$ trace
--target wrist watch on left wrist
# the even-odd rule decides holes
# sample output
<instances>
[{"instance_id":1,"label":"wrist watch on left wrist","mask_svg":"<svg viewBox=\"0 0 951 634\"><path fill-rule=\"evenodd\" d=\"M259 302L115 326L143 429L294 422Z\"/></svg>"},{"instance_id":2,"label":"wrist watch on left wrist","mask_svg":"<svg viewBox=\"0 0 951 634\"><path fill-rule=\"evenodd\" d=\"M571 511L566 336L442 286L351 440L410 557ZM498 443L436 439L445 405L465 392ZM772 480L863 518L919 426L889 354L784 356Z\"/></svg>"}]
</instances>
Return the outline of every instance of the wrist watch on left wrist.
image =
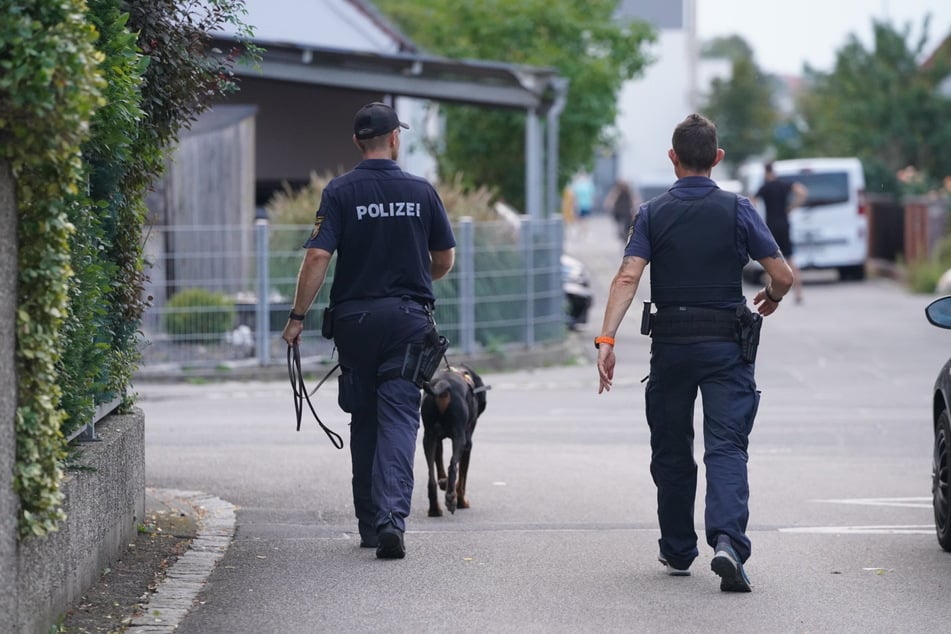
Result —
<instances>
[{"instance_id":1,"label":"wrist watch on left wrist","mask_svg":"<svg viewBox=\"0 0 951 634\"><path fill-rule=\"evenodd\" d=\"M305 314L300 314L296 313L292 310L291 310L288 318L291 320L300 321L304 321L305 317Z\"/></svg>"}]
</instances>

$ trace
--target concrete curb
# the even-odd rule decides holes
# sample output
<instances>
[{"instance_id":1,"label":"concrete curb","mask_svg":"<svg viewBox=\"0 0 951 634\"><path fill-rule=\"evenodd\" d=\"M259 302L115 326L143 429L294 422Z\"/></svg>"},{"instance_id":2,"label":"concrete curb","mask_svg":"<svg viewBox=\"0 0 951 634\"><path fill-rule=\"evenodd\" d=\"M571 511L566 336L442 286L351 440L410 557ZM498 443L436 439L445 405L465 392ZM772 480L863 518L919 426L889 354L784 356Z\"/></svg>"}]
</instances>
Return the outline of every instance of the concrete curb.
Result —
<instances>
[{"instance_id":1,"label":"concrete curb","mask_svg":"<svg viewBox=\"0 0 951 634\"><path fill-rule=\"evenodd\" d=\"M195 600L214 568L224 555L230 545L234 534L236 519L235 506L216 497L201 492L146 488L147 494L154 502L172 508L189 507L193 510L199 530L187 550L168 570L165 578L144 607L144 613L134 619L126 631L127 634L166 634L174 632L194 605Z\"/></svg>"}]
</instances>

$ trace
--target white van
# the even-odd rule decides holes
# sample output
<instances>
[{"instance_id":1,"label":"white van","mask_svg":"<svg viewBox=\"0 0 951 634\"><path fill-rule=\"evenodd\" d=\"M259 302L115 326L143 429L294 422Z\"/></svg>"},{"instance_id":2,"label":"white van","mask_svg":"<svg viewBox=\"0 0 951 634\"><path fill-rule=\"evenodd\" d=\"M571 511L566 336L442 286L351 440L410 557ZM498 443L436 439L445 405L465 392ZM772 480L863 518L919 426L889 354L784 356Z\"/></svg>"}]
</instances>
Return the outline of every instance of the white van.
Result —
<instances>
[{"instance_id":1,"label":"white van","mask_svg":"<svg viewBox=\"0 0 951 634\"><path fill-rule=\"evenodd\" d=\"M842 280L862 280L865 276L865 265L868 253L868 207L865 196L864 172L858 158L805 158L789 160L778 160L773 163L774 172L781 180L800 183L808 189L808 197L803 205L790 211L790 235L794 251L793 258L798 269L837 269ZM752 198L763 182L763 165L747 165L742 171L748 194ZM756 204L761 214L765 213L761 200Z\"/></svg>"}]
</instances>

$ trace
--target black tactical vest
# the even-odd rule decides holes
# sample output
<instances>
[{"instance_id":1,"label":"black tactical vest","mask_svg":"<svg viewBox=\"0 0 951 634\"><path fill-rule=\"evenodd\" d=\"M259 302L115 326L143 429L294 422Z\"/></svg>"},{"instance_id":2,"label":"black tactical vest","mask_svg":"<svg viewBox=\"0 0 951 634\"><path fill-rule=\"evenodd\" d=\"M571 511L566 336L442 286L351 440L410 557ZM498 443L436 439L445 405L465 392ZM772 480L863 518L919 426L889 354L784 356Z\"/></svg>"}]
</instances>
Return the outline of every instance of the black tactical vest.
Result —
<instances>
[{"instance_id":1,"label":"black tactical vest","mask_svg":"<svg viewBox=\"0 0 951 634\"><path fill-rule=\"evenodd\" d=\"M651 248L651 299L659 307L670 305L694 306L715 303L743 303L742 268L737 246L737 195L714 188L704 197L691 200L681 200L667 192L652 201L648 209L649 237Z\"/></svg>"}]
</instances>

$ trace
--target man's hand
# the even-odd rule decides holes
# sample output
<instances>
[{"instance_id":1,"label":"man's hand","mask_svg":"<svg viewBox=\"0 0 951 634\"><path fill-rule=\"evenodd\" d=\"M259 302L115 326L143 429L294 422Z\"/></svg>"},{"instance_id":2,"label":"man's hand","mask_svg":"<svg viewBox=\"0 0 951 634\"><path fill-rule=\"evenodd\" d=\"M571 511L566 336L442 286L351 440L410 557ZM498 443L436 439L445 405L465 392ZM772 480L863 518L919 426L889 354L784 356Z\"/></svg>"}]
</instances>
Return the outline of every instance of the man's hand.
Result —
<instances>
[{"instance_id":1,"label":"man's hand","mask_svg":"<svg viewBox=\"0 0 951 634\"><path fill-rule=\"evenodd\" d=\"M755 295L753 301L755 307L758 313L763 316L767 316L775 312L778 307L778 302L774 302L767 296L765 287Z\"/></svg>"},{"instance_id":2,"label":"man's hand","mask_svg":"<svg viewBox=\"0 0 951 634\"><path fill-rule=\"evenodd\" d=\"M616 362L616 358L614 352L614 346L603 342L598 349L598 360L597 364L600 382L598 392L600 394L611 389Z\"/></svg>"},{"instance_id":3,"label":"man's hand","mask_svg":"<svg viewBox=\"0 0 951 634\"><path fill-rule=\"evenodd\" d=\"M290 320L289 318L283 330L282 337L289 346L300 342L300 337L304 328L303 322L298 320Z\"/></svg>"}]
</instances>

